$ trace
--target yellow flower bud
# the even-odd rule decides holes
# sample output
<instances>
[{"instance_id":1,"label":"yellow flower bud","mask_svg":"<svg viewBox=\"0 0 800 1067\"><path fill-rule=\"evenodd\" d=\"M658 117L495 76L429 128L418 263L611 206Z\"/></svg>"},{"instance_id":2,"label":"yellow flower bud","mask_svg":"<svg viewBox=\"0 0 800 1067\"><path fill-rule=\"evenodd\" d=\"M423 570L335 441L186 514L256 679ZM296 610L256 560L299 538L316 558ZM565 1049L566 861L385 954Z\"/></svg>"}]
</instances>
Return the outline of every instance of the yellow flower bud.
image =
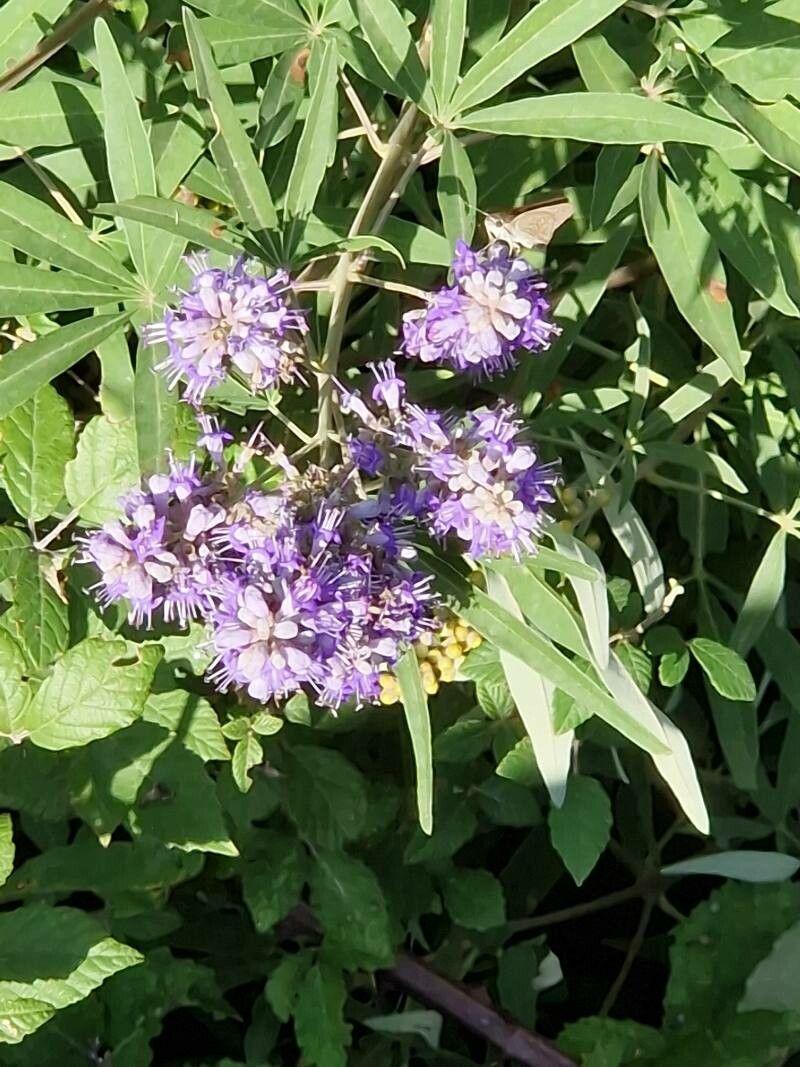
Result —
<instances>
[{"instance_id":1,"label":"yellow flower bud","mask_svg":"<svg viewBox=\"0 0 800 1067\"><path fill-rule=\"evenodd\" d=\"M456 640L463 644L466 640L469 632L469 627L462 623L458 623L455 628L454 633Z\"/></svg>"},{"instance_id":2,"label":"yellow flower bud","mask_svg":"<svg viewBox=\"0 0 800 1067\"><path fill-rule=\"evenodd\" d=\"M429 695L435 695L439 689L439 684L432 672L429 676L424 674L422 679L424 691Z\"/></svg>"},{"instance_id":3,"label":"yellow flower bud","mask_svg":"<svg viewBox=\"0 0 800 1067\"><path fill-rule=\"evenodd\" d=\"M475 649L481 645L483 640L482 636L476 631L470 630L464 643L467 650Z\"/></svg>"},{"instance_id":4,"label":"yellow flower bud","mask_svg":"<svg viewBox=\"0 0 800 1067\"><path fill-rule=\"evenodd\" d=\"M458 642L454 641L444 646L444 652L447 657L452 660L456 659L463 655L464 650Z\"/></svg>"}]
</instances>

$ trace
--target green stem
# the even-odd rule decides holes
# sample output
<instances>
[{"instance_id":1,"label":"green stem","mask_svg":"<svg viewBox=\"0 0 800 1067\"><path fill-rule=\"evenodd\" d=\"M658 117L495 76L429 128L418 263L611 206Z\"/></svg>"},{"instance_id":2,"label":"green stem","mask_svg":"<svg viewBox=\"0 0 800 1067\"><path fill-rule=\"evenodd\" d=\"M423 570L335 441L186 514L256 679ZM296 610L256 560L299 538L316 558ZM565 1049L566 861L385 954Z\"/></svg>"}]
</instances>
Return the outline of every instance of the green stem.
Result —
<instances>
[{"instance_id":1,"label":"green stem","mask_svg":"<svg viewBox=\"0 0 800 1067\"><path fill-rule=\"evenodd\" d=\"M329 434L335 422L334 411L336 402L335 379L338 372L341 348L354 282L349 275L355 270L359 257L357 253L343 252L331 277L332 300L328 331L317 374L319 396L317 438L320 444L320 456L323 466L330 465L334 444ZM419 156L409 157L409 147L417 124L418 114L416 107L410 106L401 116L387 145L384 157L378 167L347 235L353 237L370 232L377 233L385 221L397 196L413 171L409 169Z\"/></svg>"}]
</instances>

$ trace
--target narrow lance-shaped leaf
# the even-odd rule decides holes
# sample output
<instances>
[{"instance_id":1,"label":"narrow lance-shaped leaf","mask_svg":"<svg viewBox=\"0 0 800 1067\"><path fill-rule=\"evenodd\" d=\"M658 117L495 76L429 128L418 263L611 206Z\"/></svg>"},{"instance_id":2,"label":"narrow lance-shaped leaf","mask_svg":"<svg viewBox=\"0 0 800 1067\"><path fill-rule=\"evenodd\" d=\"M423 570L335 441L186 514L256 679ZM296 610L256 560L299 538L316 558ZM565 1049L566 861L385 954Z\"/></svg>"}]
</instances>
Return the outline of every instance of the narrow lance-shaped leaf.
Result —
<instances>
[{"instance_id":1,"label":"narrow lance-shaped leaf","mask_svg":"<svg viewBox=\"0 0 800 1067\"><path fill-rule=\"evenodd\" d=\"M115 197L120 200L139 195L155 195L157 191L155 171L149 140L119 52L107 23L99 18L95 25L95 40L105 112L105 140L109 173ZM153 288L167 258L174 257L175 241L163 232L149 233L137 222L122 220L132 259L139 273L149 287Z\"/></svg>"},{"instance_id":2,"label":"narrow lance-shaped leaf","mask_svg":"<svg viewBox=\"0 0 800 1067\"><path fill-rule=\"evenodd\" d=\"M277 217L268 186L254 155L250 141L239 119L227 88L214 62L209 45L195 16L187 8L184 12L184 23L196 75L198 92L209 104L217 132L211 143L212 155L233 198L238 212L245 224L255 231L271 230L277 225Z\"/></svg>"},{"instance_id":3,"label":"narrow lance-shaped leaf","mask_svg":"<svg viewBox=\"0 0 800 1067\"><path fill-rule=\"evenodd\" d=\"M695 144L704 144L721 149L740 147L746 143L744 136L736 130L671 104L635 95L590 92L586 93L556 93L540 97L517 100L473 112L459 118L458 125L467 129L492 133L534 137L562 137L599 144L640 145L656 142L680 141Z\"/></svg>"},{"instance_id":4,"label":"narrow lance-shaped leaf","mask_svg":"<svg viewBox=\"0 0 800 1067\"><path fill-rule=\"evenodd\" d=\"M225 228L226 224L211 212L204 209L156 197L140 196L117 204L100 203L94 210L95 214L130 219L176 234L203 248L212 249L235 256L241 254L242 247L240 235Z\"/></svg>"},{"instance_id":5,"label":"narrow lance-shaped leaf","mask_svg":"<svg viewBox=\"0 0 800 1067\"><path fill-rule=\"evenodd\" d=\"M640 197L642 219L649 243L677 306L684 318L710 348L728 364L735 380L744 381L744 368L739 341L727 292L726 278L717 250L702 225L689 198L676 184L667 178L655 155L651 154L642 170Z\"/></svg>"},{"instance_id":6,"label":"narrow lance-shaped leaf","mask_svg":"<svg viewBox=\"0 0 800 1067\"><path fill-rule=\"evenodd\" d=\"M467 151L450 130L445 132L443 151L439 165L437 197L442 217L446 237L452 246L459 239L469 243L474 232L476 214L477 192L475 175Z\"/></svg>"},{"instance_id":7,"label":"narrow lance-shaped leaf","mask_svg":"<svg viewBox=\"0 0 800 1067\"><path fill-rule=\"evenodd\" d=\"M285 194L286 213L295 217L303 217L311 212L326 171L331 162L332 152L335 147L337 111L338 102L336 89L338 54L335 44L331 41L315 42L312 52L314 79L308 112L299 141L294 163Z\"/></svg>"},{"instance_id":8,"label":"narrow lance-shaped leaf","mask_svg":"<svg viewBox=\"0 0 800 1067\"><path fill-rule=\"evenodd\" d=\"M560 808L566 795L574 732L570 730L557 735L554 727L552 713L554 686L523 660L501 649L500 658L508 685L530 740L537 766L554 805ZM521 621L522 613L505 579L490 571L487 576L487 586L490 596Z\"/></svg>"},{"instance_id":9,"label":"narrow lance-shaped leaf","mask_svg":"<svg viewBox=\"0 0 800 1067\"><path fill-rule=\"evenodd\" d=\"M430 721L427 698L424 691L416 654L413 648L407 651L398 663L396 673L412 745L417 777L417 801L420 826L425 833L432 834L433 822L433 768Z\"/></svg>"},{"instance_id":10,"label":"narrow lance-shaped leaf","mask_svg":"<svg viewBox=\"0 0 800 1067\"><path fill-rule=\"evenodd\" d=\"M495 95L517 78L543 60L568 46L611 14L622 5L622 0L582 0L578 5L572 0L543 0L525 16L467 72L453 99L453 109L462 112Z\"/></svg>"},{"instance_id":11,"label":"narrow lance-shaped leaf","mask_svg":"<svg viewBox=\"0 0 800 1067\"><path fill-rule=\"evenodd\" d=\"M122 286L102 283L66 270L53 271L9 261L3 261L0 265L0 316L6 317L82 309L137 296L137 291L132 283L126 291Z\"/></svg>"},{"instance_id":12,"label":"narrow lance-shaped leaf","mask_svg":"<svg viewBox=\"0 0 800 1067\"><path fill-rule=\"evenodd\" d=\"M743 605L738 615L731 637L731 647L742 656L747 655L772 617L785 588L787 531L779 528L771 540L753 577Z\"/></svg>"},{"instance_id":13,"label":"narrow lance-shaped leaf","mask_svg":"<svg viewBox=\"0 0 800 1067\"><path fill-rule=\"evenodd\" d=\"M466 31L467 0L433 0L431 19L431 46L430 59L431 85L440 110L446 111L448 103L453 94L457 83Z\"/></svg>"},{"instance_id":14,"label":"narrow lance-shaped leaf","mask_svg":"<svg viewBox=\"0 0 800 1067\"><path fill-rule=\"evenodd\" d=\"M42 201L4 182L0 187L0 240L35 258L115 288L127 295L136 285L135 280L105 247L90 238L85 229L74 224Z\"/></svg>"},{"instance_id":15,"label":"narrow lance-shaped leaf","mask_svg":"<svg viewBox=\"0 0 800 1067\"><path fill-rule=\"evenodd\" d=\"M380 64L401 92L423 108L427 113L432 113L434 109L426 74L410 33L394 0L355 0L355 6L359 21L359 26Z\"/></svg>"},{"instance_id":16,"label":"narrow lance-shaped leaf","mask_svg":"<svg viewBox=\"0 0 800 1067\"><path fill-rule=\"evenodd\" d=\"M169 389L164 375L155 369L163 355L164 345L154 346L140 343L137 355L134 385L134 411L139 469L144 477L166 469L168 457L174 438L178 400L176 392Z\"/></svg>"},{"instance_id":17,"label":"narrow lance-shaped leaf","mask_svg":"<svg viewBox=\"0 0 800 1067\"><path fill-rule=\"evenodd\" d=\"M668 147L667 154L669 162L685 190L689 192L701 220L727 258L743 275L754 289L783 314L797 317L800 313L787 292L776 261L776 254L770 234L760 220L755 206L750 199L743 183L716 153L704 148L675 144Z\"/></svg>"},{"instance_id":18,"label":"narrow lance-shaped leaf","mask_svg":"<svg viewBox=\"0 0 800 1067\"><path fill-rule=\"evenodd\" d=\"M32 342L27 342L5 354L0 362L0 417L4 416L16 406L31 397L39 388L71 367L127 321L127 313L85 318L62 327Z\"/></svg>"}]
</instances>

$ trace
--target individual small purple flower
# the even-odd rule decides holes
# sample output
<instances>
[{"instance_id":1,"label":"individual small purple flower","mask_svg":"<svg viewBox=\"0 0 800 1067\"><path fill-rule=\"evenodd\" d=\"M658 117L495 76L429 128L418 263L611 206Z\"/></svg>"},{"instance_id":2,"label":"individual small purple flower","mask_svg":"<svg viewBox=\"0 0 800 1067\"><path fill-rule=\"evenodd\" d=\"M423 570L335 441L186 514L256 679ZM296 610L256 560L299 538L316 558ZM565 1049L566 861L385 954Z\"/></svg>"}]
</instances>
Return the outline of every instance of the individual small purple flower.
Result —
<instances>
[{"instance_id":1,"label":"individual small purple flower","mask_svg":"<svg viewBox=\"0 0 800 1067\"><path fill-rule=\"evenodd\" d=\"M202 413L198 415L198 422L202 431L198 438L198 447L206 451L210 457L217 466L222 466L224 450L234 439L233 435L221 427L217 418Z\"/></svg>"},{"instance_id":2,"label":"individual small purple flower","mask_svg":"<svg viewBox=\"0 0 800 1067\"><path fill-rule=\"evenodd\" d=\"M403 317L402 352L425 363L438 363L485 378L493 377L514 367L519 350L543 351L559 331L550 319L550 305L545 281L524 259L512 256L506 244L497 242L478 253L459 240L452 266L454 283L431 294L426 307L407 312Z\"/></svg>"},{"instance_id":3,"label":"individual small purple flower","mask_svg":"<svg viewBox=\"0 0 800 1067\"><path fill-rule=\"evenodd\" d=\"M149 345L165 342L168 347L168 356L157 368L165 373L171 388L181 379L186 381L185 400L198 405L209 389L222 383L232 373L245 380L253 392L266 390L280 382L288 383L302 378L299 367L304 352L298 336L308 331L303 312L290 306L287 299L290 283L288 272L280 270L268 277L256 272L256 266L242 258L233 260L227 268L210 268L205 252L185 258L194 278L191 288L181 292L177 307L167 309L163 320L145 327L142 338Z\"/></svg>"}]
</instances>

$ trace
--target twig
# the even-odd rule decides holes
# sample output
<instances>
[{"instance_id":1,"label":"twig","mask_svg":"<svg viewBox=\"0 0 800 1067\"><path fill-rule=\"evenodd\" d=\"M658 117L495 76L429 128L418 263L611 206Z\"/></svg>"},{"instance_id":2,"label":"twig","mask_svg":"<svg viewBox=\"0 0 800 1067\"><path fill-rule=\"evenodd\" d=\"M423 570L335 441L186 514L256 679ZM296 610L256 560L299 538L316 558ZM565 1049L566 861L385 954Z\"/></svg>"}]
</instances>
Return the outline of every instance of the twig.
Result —
<instances>
[{"instance_id":1,"label":"twig","mask_svg":"<svg viewBox=\"0 0 800 1067\"><path fill-rule=\"evenodd\" d=\"M470 145L482 143L492 140L495 136L494 134L476 132L465 135L457 139L460 144L465 147ZM424 154L420 162L420 166L424 166L440 158L443 152L443 143L429 148Z\"/></svg>"},{"instance_id":2,"label":"twig","mask_svg":"<svg viewBox=\"0 0 800 1067\"><path fill-rule=\"evenodd\" d=\"M83 220L64 195L53 182L48 175L29 154L27 151L21 151L22 160L45 187L52 198L69 220L79 226L83 227Z\"/></svg>"},{"instance_id":3,"label":"twig","mask_svg":"<svg viewBox=\"0 0 800 1067\"><path fill-rule=\"evenodd\" d=\"M13 88L62 48L87 24L91 22L108 7L108 0L88 0L83 5L54 29L52 33L44 38L21 60L0 76L0 93Z\"/></svg>"},{"instance_id":4,"label":"twig","mask_svg":"<svg viewBox=\"0 0 800 1067\"><path fill-rule=\"evenodd\" d=\"M422 1002L456 1019L466 1028L526 1067L575 1067L574 1062L543 1038L529 1030L509 1022L496 1010L475 998L467 988L444 978L418 959L400 952L392 966L380 972L381 976L390 983L403 989ZM319 936L322 932L318 921L306 904L298 904L278 927L278 939L301 934Z\"/></svg>"},{"instance_id":5,"label":"twig","mask_svg":"<svg viewBox=\"0 0 800 1067\"><path fill-rule=\"evenodd\" d=\"M342 69L339 76L348 100L363 128L363 132L366 136L370 145L378 156L382 159L386 156L387 147L383 142L378 134L377 129L346 73Z\"/></svg>"},{"instance_id":6,"label":"twig","mask_svg":"<svg viewBox=\"0 0 800 1067\"><path fill-rule=\"evenodd\" d=\"M633 284L641 279L657 272L659 266L654 256L647 256L637 261L622 266L612 271L608 278L605 286L606 290L626 287Z\"/></svg>"},{"instance_id":7,"label":"twig","mask_svg":"<svg viewBox=\"0 0 800 1067\"><path fill-rule=\"evenodd\" d=\"M626 889L616 891L594 900L579 904L542 915L510 922L506 926L507 930L514 933L543 928L600 911L635 898L651 894L657 887L652 878L640 880Z\"/></svg>"},{"instance_id":8,"label":"twig","mask_svg":"<svg viewBox=\"0 0 800 1067\"><path fill-rule=\"evenodd\" d=\"M334 422L333 412L336 401L335 390L335 379L338 372L340 352L353 286L349 276L359 259L353 252L343 252L331 278L332 301L327 335L318 373L318 426L317 437L320 443L322 465L330 462L332 451L330 432ZM418 110L412 105L402 114L386 147L386 151L352 223L348 235L354 237L366 232L378 233L385 218L381 219L382 209L398 186L408 174L408 145L413 136L418 116Z\"/></svg>"},{"instance_id":9,"label":"twig","mask_svg":"<svg viewBox=\"0 0 800 1067\"><path fill-rule=\"evenodd\" d=\"M477 1000L462 986L457 985L442 977L417 959L401 953L392 967L382 973L388 980L413 994L415 998L459 1021L464 1027L496 1047L509 1057L529 1067L574 1067L574 1061L567 1057L548 1041L527 1029L509 1022L494 1009Z\"/></svg>"},{"instance_id":10,"label":"twig","mask_svg":"<svg viewBox=\"0 0 800 1067\"><path fill-rule=\"evenodd\" d=\"M429 299L429 293L412 286L372 277L353 271L348 276L350 281L355 283L374 287L379 289L401 293L425 302Z\"/></svg>"},{"instance_id":11,"label":"twig","mask_svg":"<svg viewBox=\"0 0 800 1067\"><path fill-rule=\"evenodd\" d=\"M599 1014L603 1016L607 1015L613 1006L619 994L642 947L651 915L657 898L651 894L645 899L638 925L628 948L622 967L603 1001Z\"/></svg>"},{"instance_id":12,"label":"twig","mask_svg":"<svg viewBox=\"0 0 800 1067\"><path fill-rule=\"evenodd\" d=\"M76 508L71 511L42 539L34 543L34 548L39 551L43 551L78 518L80 513L79 509Z\"/></svg>"}]
</instances>

